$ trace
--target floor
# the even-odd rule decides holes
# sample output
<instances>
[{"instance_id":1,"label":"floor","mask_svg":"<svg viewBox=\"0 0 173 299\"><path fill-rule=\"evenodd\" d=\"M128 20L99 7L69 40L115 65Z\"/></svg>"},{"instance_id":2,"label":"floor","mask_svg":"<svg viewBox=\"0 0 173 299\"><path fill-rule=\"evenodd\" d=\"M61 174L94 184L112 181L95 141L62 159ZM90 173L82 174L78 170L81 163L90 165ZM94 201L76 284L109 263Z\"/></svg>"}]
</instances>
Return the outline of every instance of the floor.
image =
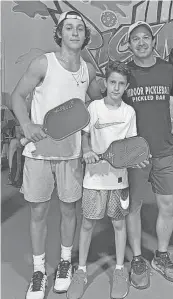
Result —
<instances>
[{"instance_id":1,"label":"floor","mask_svg":"<svg viewBox=\"0 0 173 299\"><path fill-rule=\"evenodd\" d=\"M2 220L1 233L2 242L1 251L1 299L25 299L25 294L32 271L32 263L31 246L29 232L29 209L18 189L11 187L7 183L8 170L3 170L1 179L2 189L1 222ZM89 278L88 284L86 290L82 299L110 299L110 285L113 269L115 265L114 252L114 242L112 226L108 218L106 216L103 220L99 221L95 229L89 254L88 266ZM54 269L60 257L60 241L59 229L60 217L58 205L58 201L54 191L48 216L47 260L47 270L49 277L49 283L45 299L66 299L66 294L59 295L54 294L52 290ZM155 224L157 213L157 208L150 190L146 190L146 195L150 201L144 205L142 213L142 221L143 231L142 235L143 253L145 257L151 260L153 256L153 253L157 246L155 228ZM168 282L153 270L151 274L151 287L146 290L140 291L131 287L127 299L171 299L173 292L173 283ZM73 256L74 263L77 263L78 257L78 237L81 218L80 213L80 203L77 207L78 223L74 245ZM129 262L132 256L129 246L127 244L126 253L126 264L129 268ZM170 251L173 257L173 235L170 244Z\"/></svg>"}]
</instances>

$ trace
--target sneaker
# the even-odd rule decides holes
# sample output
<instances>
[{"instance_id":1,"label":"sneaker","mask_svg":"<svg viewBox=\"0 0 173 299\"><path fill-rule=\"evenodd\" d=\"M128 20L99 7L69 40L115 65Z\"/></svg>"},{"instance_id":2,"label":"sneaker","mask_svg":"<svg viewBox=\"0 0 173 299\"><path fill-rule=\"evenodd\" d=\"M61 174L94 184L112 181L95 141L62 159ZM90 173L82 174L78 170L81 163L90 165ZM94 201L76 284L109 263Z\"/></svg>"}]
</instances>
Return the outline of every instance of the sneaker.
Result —
<instances>
[{"instance_id":1,"label":"sneaker","mask_svg":"<svg viewBox=\"0 0 173 299\"><path fill-rule=\"evenodd\" d=\"M74 274L69 288L67 292L67 298L70 299L77 299L81 298L84 292L84 288L87 282L87 275L82 269L78 269Z\"/></svg>"},{"instance_id":2,"label":"sneaker","mask_svg":"<svg viewBox=\"0 0 173 299\"><path fill-rule=\"evenodd\" d=\"M71 263L67 260L68 261L63 260L62 259L58 265L56 273L55 281L54 285L54 289L53 289L55 293L62 293L67 292L68 289L70 285L72 277L72 267Z\"/></svg>"},{"instance_id":3,"label":"sneaker","mask_svg":"<svg viewBox=\"0 0 173 299\"><path fill-rule=\"evenodd\" d=\"M151 263L151 266L158 272L165 277L165 279L169 280L169 281L173 282L173 261L171 261L170 257L170 253L166 252L159 255L161 256L157 257L157 251L156 251L153 259Z\"/></svg>"},{"instance_id":4,"label":"sneaker","mask_svg":"<svg viewBox=\"0 0 173 299\"><path fill-rule=\"evenodd\" d=\"M113 283L111 293L111 298L116 299L121 299L126 297L129 291L129 275L127 270L125 267L121 269L117 269L115 268L113 275Z\"/></svg>"},{"instance_id":5,"label":"sneaker","mask_svg":"<svg viewBox=\"0 0 173 299\"><path fill-rule=\"evenodd\" d=\"M26 299L44 299L46 286L47 286L47 275L42 273L41 271L36 271L38 272L34 272L32 278L26 295Z\"/></svg>"},{"instance_id":6,"label":"sneaker","mask_svg":"<svg viewBox=\"0 0 173 299\"><path fill-rule=\"evenodd\" d=\"M133 260L131 261L130 278L130 282L132 286L138 289L145 289L149 287L150 285L150 267L149 262L142 257L143 256L139 256L137 257L133 257Z\"/></svg>"}]
</instances>

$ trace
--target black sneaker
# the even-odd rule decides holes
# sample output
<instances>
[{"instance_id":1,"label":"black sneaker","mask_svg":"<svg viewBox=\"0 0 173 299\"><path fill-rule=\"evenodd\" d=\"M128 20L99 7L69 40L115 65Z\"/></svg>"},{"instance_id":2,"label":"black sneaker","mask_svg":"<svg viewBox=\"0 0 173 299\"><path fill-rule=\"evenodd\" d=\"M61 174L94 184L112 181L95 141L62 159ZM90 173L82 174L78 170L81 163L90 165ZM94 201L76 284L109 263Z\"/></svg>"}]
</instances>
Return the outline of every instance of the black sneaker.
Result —
<instances>
[{"instance_id":1,"label":"black sneaker","mask_svg":"<svg viewBox=\"0 0 173 299\"><path fill-rule=\"evenodd\" d=\"M139 256L137 257L133 257L132 262L131 260L130 278L130 282L132 286L138 289L145 289L149 287L150 285L150 267L149 262L142 257L143 256Z\"/></svg>"},{"instance_id":2,"label":"black sneaker","mask_svg":"<svg viewBox=\"0 0 173 299\"><path fill-rule=\"evenodd\" d=\"M167 253L161 253L158 258L157 254L157 250L151 263L151 266L158 272L168 280L172 282L173 282L173 262L170 258L170 253L166 252Z\"/></svg>"},{"instance_id":3,"label":"black sneaker","mask_svg":"<svg viewBox=\"0 0 173 299\"><path fill-rule=\"evenodd\" d=\"M72 266L70 262L69 261L61 260L59 264L58 265L56 273L55 281L54 285L54 289L53 289L55 293L62 293L67 292L68 289L70 285L72 278Z\"/></svg>"},{"instance_id":4,"label":"black sneaker","mask_svg":"<svg viewBox=\"0 0 173 299\"><path fill-rule=\"evenodd\" d=\"M35 273L34 271L32 278L26 295L26 299L44 299L46 286L47 286L47 275L42 273L41 271L36 271Z\"/></svg>"}]
</instances>

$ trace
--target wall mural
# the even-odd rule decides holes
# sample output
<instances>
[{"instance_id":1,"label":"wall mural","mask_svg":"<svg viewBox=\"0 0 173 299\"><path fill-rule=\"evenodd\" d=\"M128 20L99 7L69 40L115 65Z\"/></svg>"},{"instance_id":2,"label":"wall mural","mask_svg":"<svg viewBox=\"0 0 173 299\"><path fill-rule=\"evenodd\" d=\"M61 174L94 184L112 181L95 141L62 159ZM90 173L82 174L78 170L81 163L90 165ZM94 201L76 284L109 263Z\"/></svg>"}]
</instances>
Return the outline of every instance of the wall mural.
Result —
<instances>
[{"instance_id":1,"label":"wall mural","mask_svg":"<svg viewBox=\"0 0 173 299\"><path fill-rule=\"evenodd\" d=\"M14 1L15 4L12 10L16 13L23 13L31 18L35 18L39 16L43 21L50 17L56 26L58 18L63 11L70 10L79 11L83 16L87 25L91 30L91 40L88 46L83 52L83 56L87 61L91 61L97 70L98 79L103 78L105 65L109 59L126 61L130 59L132 55L128 48L126 37L129 25L139 20L147 21L152 26L154 34L156 37L156 42L155 55L167 59L170 51L173 46L173 1L152 1L148 0L140 1L102 1L83 0L79 1ZM19 57L18 62L20 61L21 57ZM102 87L102 79L100 81Z\"/></svg>"}]
</instances>

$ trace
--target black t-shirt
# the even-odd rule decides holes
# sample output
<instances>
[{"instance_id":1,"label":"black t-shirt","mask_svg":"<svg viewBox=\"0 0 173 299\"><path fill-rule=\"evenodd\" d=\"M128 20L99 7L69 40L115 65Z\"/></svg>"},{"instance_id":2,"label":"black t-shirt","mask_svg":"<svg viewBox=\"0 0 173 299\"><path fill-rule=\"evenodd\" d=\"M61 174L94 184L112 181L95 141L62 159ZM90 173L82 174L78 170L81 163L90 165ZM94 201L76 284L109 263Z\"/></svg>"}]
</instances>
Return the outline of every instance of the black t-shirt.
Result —
<instances>
[{"instance_id":1,"label":"black t-shirt","mask_svg":"<svg viewBox=\"0 0 173 299\"><path fill-rule=\"evenodd\" d=\"M172 125L171 127L170 106L170 95L173 95L173 66L167 62L159 58L157 58L155 65L148 67L142 67L138 66L132 61L128 63L132 71L132 75L130 80L130 84L124 97L124 101L128 104L132 105L136 112L137 121L137 125L138 135L144 137L148 142L150 146L151 153L153 157L161 157L168 156L173 154L173 136L171 133Z\"/></svg>"}]
</instances>

